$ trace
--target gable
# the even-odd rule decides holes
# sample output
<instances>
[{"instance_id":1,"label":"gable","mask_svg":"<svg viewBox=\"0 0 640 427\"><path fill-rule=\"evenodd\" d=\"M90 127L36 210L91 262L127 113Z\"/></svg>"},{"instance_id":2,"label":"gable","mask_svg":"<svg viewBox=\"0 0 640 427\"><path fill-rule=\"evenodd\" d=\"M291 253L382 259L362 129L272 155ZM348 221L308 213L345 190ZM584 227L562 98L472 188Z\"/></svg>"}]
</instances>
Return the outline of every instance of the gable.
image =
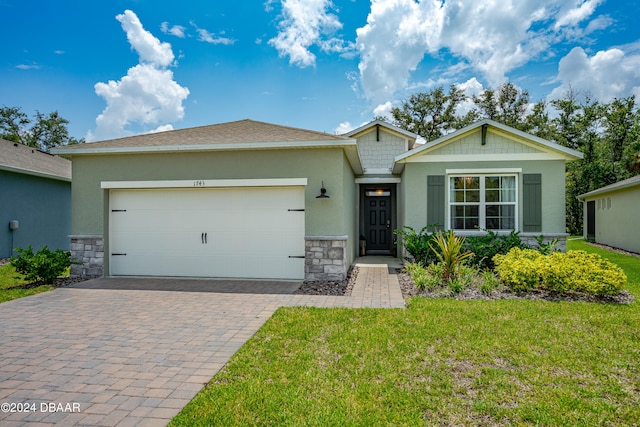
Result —
<instances>
[{"instance_id":1,"label":"gable","mask_svg":"<svg viewBox=\"0 0 640 427\"><path fill-rule=\"evenodd\" d=\"M499 160L503 159L514 160L523 160L542 159L546 160L557 159L556 155L551 155L547 152L526 141L516 139L489 129L487 130L484 142L483 143L482 128L478 129L454 139L431 150L426 151L412 161L455 161L480 160L484 157L490 160Z\"/></svg>"},{"instance_id":2,"label":"gable","mask_svg":"<svg viewBox=\"0 0 640 427\"><path fill-rule=\"evenodd\" d=\"M405 153L396 157L393 172L397 174L402 171L404 163L464 162L469 161L480 162L501 161L540 160L554 160L571 161L583 158L583 154L578 151L562 146L491 120L485 119Z\"/></svg>"},{"instance_id":3,"label":"gable","mask_svg":"<svg viewBox=\"0 0 640 427\"><path fill-rule=\"evenodd\" d=\"M362 134L357 137L357 141L358 153L360 157L363 168L364 174L386 174L390 173L393 167L395 157L409 150L407 140L380 127L371 129L367 132Z\"/></svg>"}]
</instances>

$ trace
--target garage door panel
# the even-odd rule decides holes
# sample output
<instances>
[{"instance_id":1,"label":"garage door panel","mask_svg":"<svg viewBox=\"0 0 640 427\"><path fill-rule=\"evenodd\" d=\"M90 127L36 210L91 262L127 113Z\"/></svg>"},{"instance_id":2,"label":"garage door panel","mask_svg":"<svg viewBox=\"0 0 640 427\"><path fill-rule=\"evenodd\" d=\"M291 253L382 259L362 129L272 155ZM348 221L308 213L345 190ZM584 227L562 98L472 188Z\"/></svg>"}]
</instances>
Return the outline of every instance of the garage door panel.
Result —
<instances>
[{"instance_id":1,"label":"garage door panel","mask_svg":"<svg viewBox=\"0 0 640 427\"><path fill-rule=\"evenodd\" d=\"M290 209L304 209L304 187L282 187L276 188L173 189L135 190L113 190L110 194L110 207L112 211L110 219L110 252L126 254L111 256L111 275L144 275L214 277L289 278L302 279L304 275L304 259L289 257L304 255L304 212L290 211ZM206 233L206 242L201 241Z\"/></svg>"}]
</instances>

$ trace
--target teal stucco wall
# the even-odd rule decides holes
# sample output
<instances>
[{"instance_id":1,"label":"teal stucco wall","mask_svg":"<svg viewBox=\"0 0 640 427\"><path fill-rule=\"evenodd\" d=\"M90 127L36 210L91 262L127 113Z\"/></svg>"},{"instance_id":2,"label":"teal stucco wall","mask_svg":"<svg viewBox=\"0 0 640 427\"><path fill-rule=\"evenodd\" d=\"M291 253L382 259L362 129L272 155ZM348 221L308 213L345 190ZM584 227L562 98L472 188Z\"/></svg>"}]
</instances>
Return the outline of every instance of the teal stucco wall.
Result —
<instances>
[{"instance_id":1,"label":"teal stucco wall","mask_svg":"<svg viewBox=\"0 0 640 427\"><path fill-rule=\"evenodd\" d=\"M69 250L69 241L68 237L71 232L71 183L66 181L47 178L0 170L0 258L6 258L12 256L12 238L14 248L25 248L30 245L36 250L45 245L53 250L58 249ZM19 221L19 228L13 231L9 230L9 222L14 220Z\"/></svg>"}]
</instances>

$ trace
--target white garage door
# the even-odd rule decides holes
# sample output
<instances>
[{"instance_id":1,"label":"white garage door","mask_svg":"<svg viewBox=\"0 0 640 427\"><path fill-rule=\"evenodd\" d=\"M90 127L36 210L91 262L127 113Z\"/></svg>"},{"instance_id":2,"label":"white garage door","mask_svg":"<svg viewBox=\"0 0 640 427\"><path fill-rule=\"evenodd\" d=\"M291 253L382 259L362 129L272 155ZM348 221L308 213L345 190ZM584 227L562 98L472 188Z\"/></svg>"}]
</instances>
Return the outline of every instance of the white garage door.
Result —
<instances>
[{"instance_id":1,"label":"white garage door","mask_svg":"<svg viewBox=\"0 0 640 427\"><path fill-rule=\"evenodd\" d=\"M304 272L304 187L236 187L232 188L115 189L110 191L110 275L158 276L303 279Z\"/></svg>"}]
</instances>

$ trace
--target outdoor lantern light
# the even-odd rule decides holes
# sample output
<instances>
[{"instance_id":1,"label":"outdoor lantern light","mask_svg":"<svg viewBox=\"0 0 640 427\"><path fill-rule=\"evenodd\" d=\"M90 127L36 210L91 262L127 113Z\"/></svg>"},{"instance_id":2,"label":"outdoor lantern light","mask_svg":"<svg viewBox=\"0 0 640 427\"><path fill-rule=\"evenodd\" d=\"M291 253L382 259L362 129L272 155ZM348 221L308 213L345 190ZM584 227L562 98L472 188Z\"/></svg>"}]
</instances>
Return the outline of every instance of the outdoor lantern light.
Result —
<instances>
[{"instance_id":1,"label":"outdoor lantern light","mask_svg":"<svg viewBox=\"0 0 640 427\"><path fill-rule=\"evenodd\" d=\"M320 190L320 195L316 196L316 198L321 199L327 199L331 197L326 194L327 191L325 187L324 188L324 183L322 180L322 186Z\"/></svg>"}]
</instances>

